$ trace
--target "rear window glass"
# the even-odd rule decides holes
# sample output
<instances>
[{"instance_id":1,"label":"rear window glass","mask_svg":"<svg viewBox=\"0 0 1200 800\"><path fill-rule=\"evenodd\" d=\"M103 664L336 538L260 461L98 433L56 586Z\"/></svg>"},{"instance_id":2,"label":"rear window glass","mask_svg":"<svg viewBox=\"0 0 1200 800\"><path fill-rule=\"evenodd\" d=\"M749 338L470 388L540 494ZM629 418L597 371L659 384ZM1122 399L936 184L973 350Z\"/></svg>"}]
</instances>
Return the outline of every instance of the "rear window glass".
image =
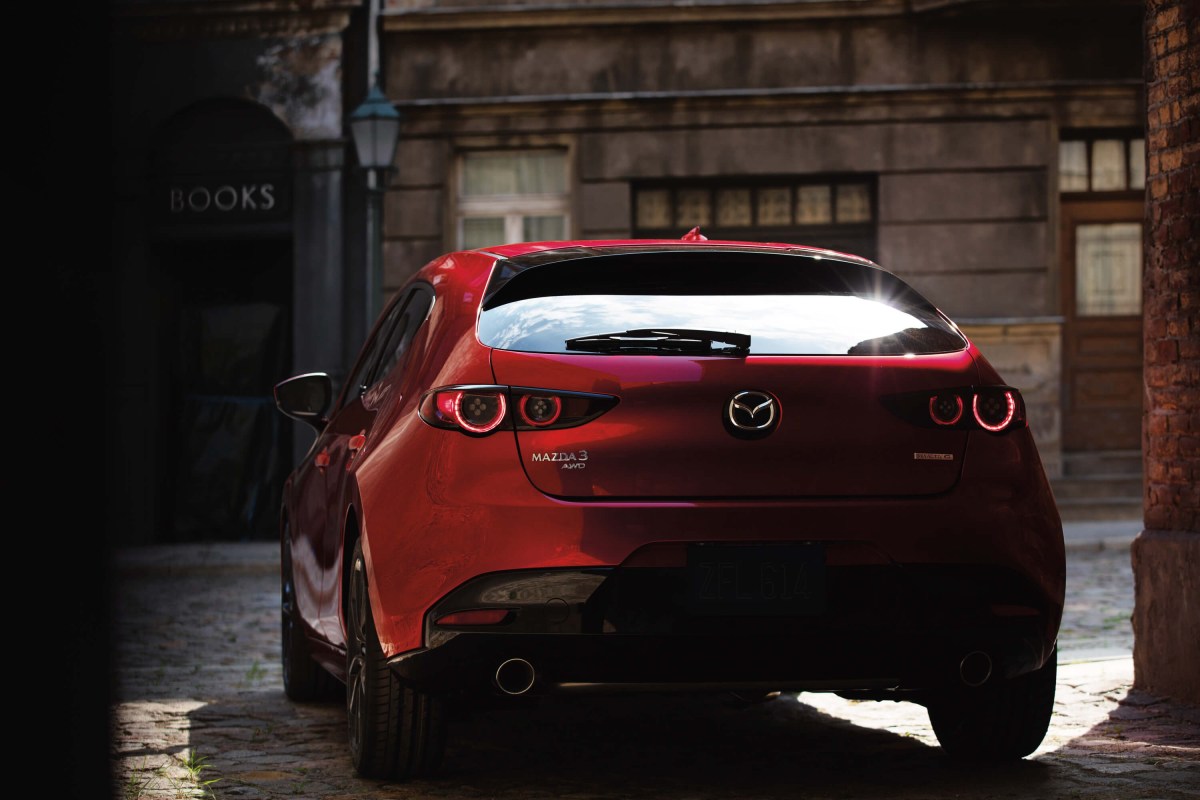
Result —
<instances>
[{"instance_id":1,"label":"rear window glass","mask_svg":"<svg viewBox=\"0 0 1200 800\"><path fill-rule=\"evenodd\" d=\"M967 343L929 302L892 274L864 265L800 255L715 252L668 252L595 257L504 272L502 286L495 275L479 319L479 338L484 344L504 350L547 353L575 353L588 349L579 340L615 334L623 344L622 332L654 330L701 332L750 335L749 355L852 355L923 354L961 350ZM655 352L640 339L636 349L605 346L603 352ZM679 352L663 342L664 355Z\"/></svg>"}]
</instances>

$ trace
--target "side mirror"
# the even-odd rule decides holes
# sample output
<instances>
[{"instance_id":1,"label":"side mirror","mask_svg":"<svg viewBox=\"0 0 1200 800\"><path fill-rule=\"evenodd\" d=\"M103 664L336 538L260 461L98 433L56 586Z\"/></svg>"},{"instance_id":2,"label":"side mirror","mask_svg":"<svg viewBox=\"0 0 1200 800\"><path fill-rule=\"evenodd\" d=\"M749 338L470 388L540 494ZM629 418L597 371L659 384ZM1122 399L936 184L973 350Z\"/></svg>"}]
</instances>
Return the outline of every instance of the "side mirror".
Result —
<instances>
[{"instance_id":1,"label":"side mirror","mask_svg":"<svg viewBox=\"0 0 1200 800\"><path fill-rule=\"evenodd\" d=\"M323 428L326 421L326 415L333 401L333 386L330 377L325 373L309 373L287 379L274 386L274 396L277 407L286 416L313 426L319 433Z\"/></svg>"}]
</instances>

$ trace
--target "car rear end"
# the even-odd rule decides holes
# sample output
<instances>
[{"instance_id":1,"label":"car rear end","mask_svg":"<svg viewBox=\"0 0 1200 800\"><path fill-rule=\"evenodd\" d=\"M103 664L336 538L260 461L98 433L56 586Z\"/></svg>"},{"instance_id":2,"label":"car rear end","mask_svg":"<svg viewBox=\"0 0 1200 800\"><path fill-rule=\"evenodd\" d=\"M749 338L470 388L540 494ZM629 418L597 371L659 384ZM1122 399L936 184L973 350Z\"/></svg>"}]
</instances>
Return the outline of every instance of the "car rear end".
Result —
<instances>
[{"instance_id":1,"label":"car rear end","mask_svg":"<svg viewBox=\"0 0 1200 800\"><path fill-rule=\"evenodd\" d=\"M708 244L703 246L579 248L498 259L479 298L473 345L490 352L490 375L442 366L404 425L425 458L425 502L394 508L404 530L372 547L397 566L394 586L377 580L394 669L426 691L474 689L509 692L672 686L893 692L1015 677L1041 667L1053 650L1064 595L1061 528L1016 389L1007 386L950 321L898 279L866 261L817 251Z\"/></svg>"}]
</instances>

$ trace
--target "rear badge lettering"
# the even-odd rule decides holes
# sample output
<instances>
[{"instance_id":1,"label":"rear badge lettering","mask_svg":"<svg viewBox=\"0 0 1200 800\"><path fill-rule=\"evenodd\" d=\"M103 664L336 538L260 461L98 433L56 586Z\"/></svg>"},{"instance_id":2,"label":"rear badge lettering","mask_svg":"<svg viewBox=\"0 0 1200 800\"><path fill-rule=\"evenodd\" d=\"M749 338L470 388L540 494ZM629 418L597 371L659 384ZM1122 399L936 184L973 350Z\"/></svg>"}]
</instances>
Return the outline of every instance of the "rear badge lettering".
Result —
<instances>
[{"instance_id":1,"label":"rear badge lettering","mask_svg":"<svg viewBox=\"0 0 1200 800\"><path fill-rule=\"evenodd\" d=\"M541 462L562 462L561 469L567 469L576 470L585 468L589 457L588 450L566 452L535 452L531 454L531 460L536 463Z\"/></svg>"},{"instance_id":2,"label":"rear badge lettering","mask_svg":"<svg viewBox=\"0 0 1200 800\"><path fill-rule=\"evenodd\" d=\"M913 456L914 460L945 461L954 461L954 456L950 453L930 453L914 452Z\"/></svg>"}]
</instances>

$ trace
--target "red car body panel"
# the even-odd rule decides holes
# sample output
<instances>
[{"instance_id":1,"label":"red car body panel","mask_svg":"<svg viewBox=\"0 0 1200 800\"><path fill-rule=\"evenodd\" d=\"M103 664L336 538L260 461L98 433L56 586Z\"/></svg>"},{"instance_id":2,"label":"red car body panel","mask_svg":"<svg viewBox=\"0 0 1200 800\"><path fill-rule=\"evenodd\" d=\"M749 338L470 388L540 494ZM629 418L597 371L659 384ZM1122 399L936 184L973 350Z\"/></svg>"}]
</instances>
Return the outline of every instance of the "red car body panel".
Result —
<instances>
[{"instance_id":1,"label":"red car body panel","mask_svg":"<svg viewBox=\"0 0 1200 800\"><path fill-rule=\"evenodd\" d=\"M687 542L823 542L829 565L990 565L1022 574L1046 602L1040 658L1048 657L1059 624L1064 583L1061 525L1030 431L1024 427L995 435L983 431L912 427L879 405L879 394L1002 382L973 345L958 352L913 356L754 356L743 358L536 354L495 350L481 343L475 331L480 307L496 259L575 246L646 246L654 243L633 241L515 244L443 257L424 267L412 280L432 286L437 299L399 366L368 393L336 413L287 484L285 499L301 618L329 670L342 673L344 564L349 529L362 538L373 617L385 656L422 652L431 607L479 575L531 569L631 565L683 566ZM423 394L435 387L467 384L521 386L618 396L616 408L581 426L559 430L500 430L478 437L430 426L417 415ZM742 442L706 418L739 389L764 389L777 395L786 422L768 439ZM670 241L680 251L708 246L798 250L792 245ZM532 453L578 454L587 450L586 468L562 469L571 460L532 460ZM915 460L914 453L948 454L945 459ZM996 615L1023 614L1031 610L997 608ZM351 438L362 435L362 448L351 451Z\"/></svg>"},{"instance_id":2,"label":"red car body panel","mask_svg":"<svg viewBox=\"0 0 1200 800\"><path fill-rule=\"evenodd\" d=\"M977 382L977 371L969 350L911 358L896 355L867 358L753 356L738 360L718 357L567 355L529 354L497 350L492 354L496 384L601 392L621 397L619 405L595 421L577 428L520 431L517 435L522 465L537 488L552 496L567 498L764 498L927 495L948 491L958 480L968 433L957 429L918 428L889 412L879 402L879 395ZM732 437L719 422L728 398L742 389L769 389L778 399L782 417L777 432L762 440L745 440ZM585 467L574 470L555 460L532 460L532 454L570 454L587 451ZM936 452L952 459L914 462L913 452Z\"/></svg>"}]
</instances>

